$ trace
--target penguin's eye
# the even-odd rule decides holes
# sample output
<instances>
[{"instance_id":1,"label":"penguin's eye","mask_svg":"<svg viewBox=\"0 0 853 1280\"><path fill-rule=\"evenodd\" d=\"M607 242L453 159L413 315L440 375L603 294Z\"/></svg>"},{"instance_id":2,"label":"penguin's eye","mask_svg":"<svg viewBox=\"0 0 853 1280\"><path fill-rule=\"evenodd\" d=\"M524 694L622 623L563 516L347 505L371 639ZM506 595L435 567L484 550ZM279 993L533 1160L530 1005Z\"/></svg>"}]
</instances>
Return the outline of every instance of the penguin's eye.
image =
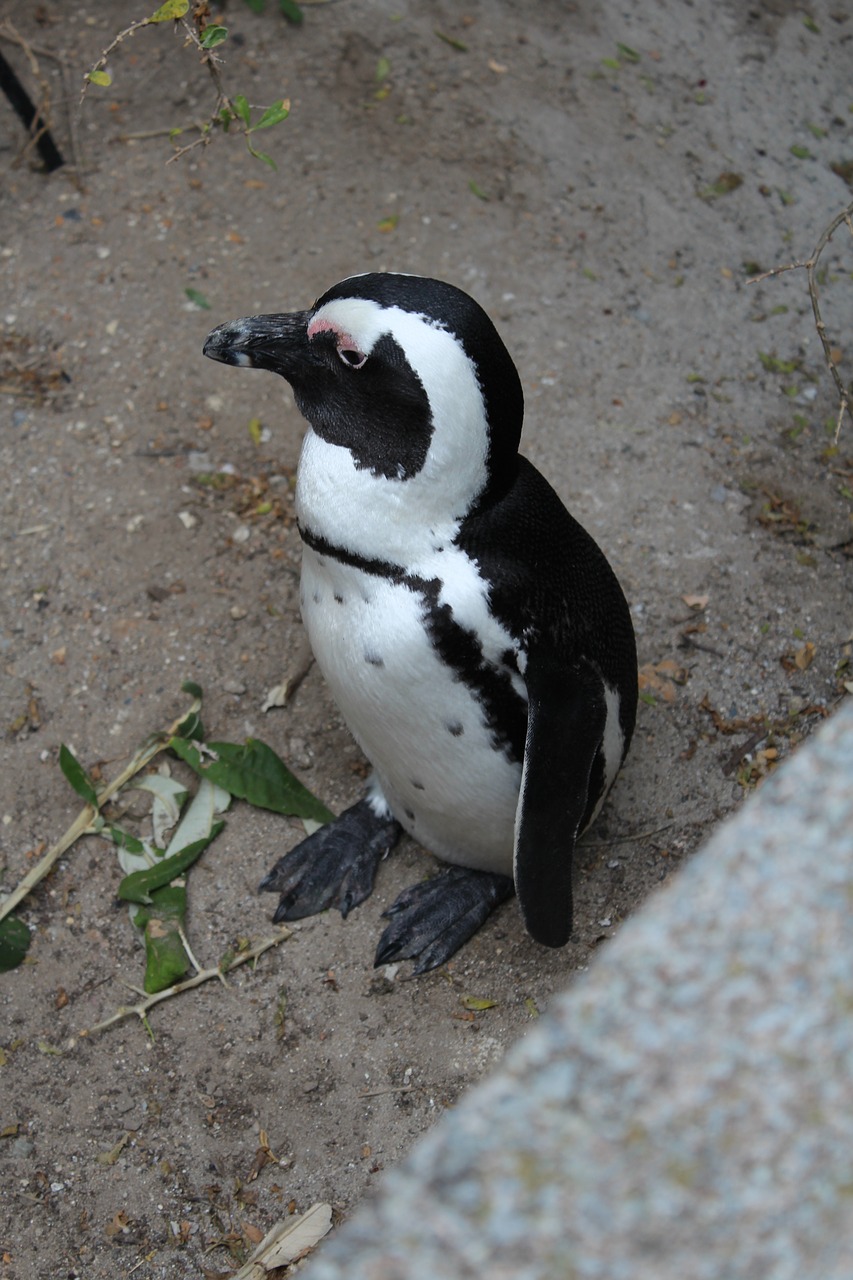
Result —
<instances>
[{"instance_id":1,"label":"penguin's eye","mask_svg":"<svg viewBox=\"0 0 853 1280\"><path fill-rule=\"evenodd\" d=\"M352 347L338 346L337 352L341 360L349 367L355 369L360 369L366 362L367 358L366 354Z\"/></svg>"}]
</instances>

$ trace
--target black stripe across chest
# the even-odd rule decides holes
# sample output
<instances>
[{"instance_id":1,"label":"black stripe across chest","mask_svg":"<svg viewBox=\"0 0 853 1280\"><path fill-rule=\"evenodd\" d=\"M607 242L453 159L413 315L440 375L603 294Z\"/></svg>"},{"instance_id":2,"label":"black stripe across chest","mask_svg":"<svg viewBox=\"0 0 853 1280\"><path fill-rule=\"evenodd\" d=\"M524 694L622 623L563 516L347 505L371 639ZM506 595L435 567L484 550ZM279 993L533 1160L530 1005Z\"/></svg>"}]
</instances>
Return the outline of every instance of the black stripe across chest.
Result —
<instances>
[{"instance_id":1,"label":"black stripe across chest","mask_svg":"<svg viewBox=\"0 0 853 1280\"><path fill-rule=\"evenodd\" d=\"M526 701L514 687L512 676L518 672L515 650L509 647L498 664L486 658L481 637L472 629L461 625L448 602L441 599L443 580L439 577L426 577L411 573L390 561L367 557L333 545L307 528L300 528L303 541L321 557L326 557L416 593L422 604L422 623L436 654L479 704L495 750L502 751L510 761L519 762L523 759L527 724Z\"/></svg>"}]
</instances>

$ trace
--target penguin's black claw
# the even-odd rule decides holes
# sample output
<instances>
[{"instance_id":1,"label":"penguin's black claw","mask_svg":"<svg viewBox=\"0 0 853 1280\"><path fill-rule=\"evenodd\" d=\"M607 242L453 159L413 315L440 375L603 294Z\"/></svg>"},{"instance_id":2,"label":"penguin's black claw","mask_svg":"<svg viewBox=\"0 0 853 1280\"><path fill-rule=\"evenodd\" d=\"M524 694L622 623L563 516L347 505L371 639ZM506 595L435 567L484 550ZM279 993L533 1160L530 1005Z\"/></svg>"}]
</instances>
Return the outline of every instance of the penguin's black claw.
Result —
<instances>
[{"instance_id":1,"label":"penguin's black claw","mask_svg":"<svg viewBox=\"0 0 853 1280\"><path fill-rule=\"evenodd\" d=\"M513 881L509 876L452 866L440 875L406 889L383 914L391 921L382 934L374 960L374 967L403 959L418 959L413 971L417 975L445 963L481 926L493 909L513 893Z\"/></svg>"},{"instance_id":2,"label":"penguin's black claw","mask_svg":"<svg viewBox=\"0 0 853 1280\"><path fill-rule=\"evenodd\" d=\"M364 799L309 836L280 859L260 883L259 891L277 892L282 896L273 918L275 923L298 920L336 905L345 919L350 910L365 900L372 891L378 864L396 844L402 829L394 818L377 816L368 800Z\"/></svg>"}]
</instances>

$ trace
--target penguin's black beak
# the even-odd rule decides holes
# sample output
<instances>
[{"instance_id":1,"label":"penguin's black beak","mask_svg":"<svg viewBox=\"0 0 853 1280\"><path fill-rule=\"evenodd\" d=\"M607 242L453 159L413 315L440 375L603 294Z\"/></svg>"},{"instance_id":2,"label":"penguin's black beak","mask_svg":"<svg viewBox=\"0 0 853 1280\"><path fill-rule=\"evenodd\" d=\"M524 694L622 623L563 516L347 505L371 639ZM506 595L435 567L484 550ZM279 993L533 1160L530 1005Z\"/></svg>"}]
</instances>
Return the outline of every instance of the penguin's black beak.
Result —
<instances>
[{"instance_id":1,"label":"penguin's black beak","mask_svg":"<svg viewBox=\"0 0 853 1280\"><path fill-rule=\"evenodd\" d=\"M207 336L202 353L211 359L235 366L268 369L290 380L304 370L306 365L313 362L307 335L308 324L313 313L308 310L294 313L265 315L242 318L218 326Z\"/></svg>"}]
</instances>

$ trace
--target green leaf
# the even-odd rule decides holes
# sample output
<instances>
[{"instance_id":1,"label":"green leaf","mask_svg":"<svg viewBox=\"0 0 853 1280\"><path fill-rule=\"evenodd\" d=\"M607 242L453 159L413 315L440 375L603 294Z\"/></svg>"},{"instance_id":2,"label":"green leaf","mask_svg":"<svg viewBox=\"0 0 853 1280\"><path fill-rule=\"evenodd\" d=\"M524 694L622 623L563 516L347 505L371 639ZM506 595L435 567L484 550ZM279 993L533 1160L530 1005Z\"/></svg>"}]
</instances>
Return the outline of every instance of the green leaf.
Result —
<instances>
[{"instance_id":1,"label":"green leaf","mask_svg":"<svg viewBox=\"0 0 853 1280\"><path fill-rule=\"evenodd\" d=\"M248 432L255 446L259 446L262 439L262 424L259 418L253 417L249 422L247 427Z\"/></svg>"},{"instance_id":2,"label":"green leaf","mask_svg":"<svg viewBox=\"0 0 853 1280\"><path fill-rule=\"evenodd\" d=\"M216 755L214 760L205 759L195 745L183 739L172 738L170 748L201 776L209 779L230 794L259 807L292 816L312 818L322 823L332 820L333 815L291 772L271 748L258 739L248 739L244 745L223 742L209 743L207 749Z\"/></svg>"},{"instance_id":3,"label":"green leaf","mask_svg":"<svg viewBox=\"0 0 853 1280\"><path fill-rule=\"evenodd\" d=\"M603 65L610 69L615 70L621 69L621 64L618 59L608 58L603 58L601 61Z\"/></svg>"},{"instance_id":4,"label":"green leaf","mask_svg":"<svg viewBox=\"0 0 853 1280\"><path fill-rule=\"evenodd\" d=\"M119 849L124 849L133 854L143 854L145 849L143 842L136 837L113 824L108 824L107 829L113 841Z\"/></svg>"},{"instance_id":5,"label":"green leaf","mask_svg":"<svg viewBox=\"0 0 853 1280\"><path fill-rule=\"evenodd\" d=\"M195 862L204 850L220 832L225 824L222 820L214 822L208 835L185 846L180 852L171 857L166 857L154 867L144 871L135 872L127 876L120 882L118 893L122 900L135 903L148 904L152 901L152 895L155 890L163 887L182 874Z\"/></svg>"},{"instance_id":6,"label":"green leaf","mask_svg":"<svg viewBox=\"0 0 853 1280\"><path fill-rule=\"evenodd\" d=\"M475 181L471 180L469 183L469 190L479 199L485 202L490 200L489 196Z\"/></svg>"},{"instance_id":7,"label":"green leaf","mask_svg":"<svg viewBox=\"0 0 853 1280\"><path fill-rule=\"evenodd\" d=\"M265 6L265 0L244 0L244 2L250 10L256 14L260 14L263 13Z\"/></svg>"},{"instance_id":8,"label":"green leaf","mask_svg":"<svg viewBox=\"0 0 853 1280\"><path fill-rule=\"evenodd\" d=\"M772 354L758 351L759 360L766 371L784 374L790 374L799 368L801 362L797 358L787 361L782 360Z\"/></svg>"},{"instance_id":9,"label":"green leaf","mask_svg":"<svg viewBox=\"0 0 853 1280\"><path fill-rule=\"evenodd\" d=\"M390 62L387 57L382 56L378 59L375 74L375 79L379 84L386 79L390 73Z\"/></svg>"},{"instance_id":10,"label":"green leaf","mask_svg":"<svg viewBox=\"0 0 853 1280\"><path fill-rule=\"evenodd\" d=\"M204 839L210 840L216 814L224 812L230 805L231 795L207 778L202 778L197 792L174 833L164 854L168 858L180 854L185 847Z\"/></svg>"},{"instance_id":11,"label":"green leaf","mask_svg":"<svg viewBox=\"0 0 853 1280\"><path fill-rule=\"evenodd\" d=\"M275 170L277 167L272 158L267 154L255 148L247 141L248 150L253 157L261 161L270 167Z\"/></svg>"},{"instance_id":12,"label":"green leaf","mask_svg":"<svg viewBox=\"0 0 853 1280\"><path fill-rule=\"evenodd\" d=\"M468 1010L475 1011L482 1011L496 1006L498 1002L490 998L480 998L472 996L462 996L460 999L461 1004Z\"/></svg>"},{"instance_id":13,"label":"green leaf","mask_svg":"<svg viewBox=\"0 0 853 1280\"><path fill-rule=\"evenodd\" d=\"M627 62L634 63L638 63L641 59L640 54L629 46L619 43L617 49L619 56Z\"/></svg>"},{"instance_id":14,"label":"green leaf","mask_svg":"<svg viewBox=\"0 0 853 1280\"><path fill-rule=\"evenodd\" d=\"M790 147L790 153L800 159L813 159L814 157L810 151L806 146L799 144L795 144Z\"/></svg>"},{"instance_id":15,"label":"green leaf","mask_svg":"<svg viewBox=\"0 0 853 1280\"><path fill-rule=\"evenodd\" d=\"M234 99L232 104L235 112L248 128L251 123L251 110L248 101L244 95L237 95Z\"/></svg>"},{"instance_id":16,"label":"green leaf","mask_svg":"<svg viewBox=\"0 0 853 1280\"><path fill-rule=\"evenodd\" d=\"M62 772L76 793L95 808L98 809L98 799L94 784L86 771L73 754L63 743L59 751L59 764Z\"/></svg>"},{"instance_id":17,"label":"green leaf","mask_svg":"<svg viewBox=\"0 0 853 1280\"><path fill-rule=\"evenodd\" d=\"M31 939L30 931L26 924L17 917L10 915L0 921L0 972L6 972L20 965L24 958L29 947Z\"/></svg>"},{"instance_id":18,"label":"green leaf","mask_svg":"<svg viewBox=\"0 0 853 1280\"><path fill-rule=\"evenodd\" d=\"M709 201L731 193L743 185L744 178L735 172L725 171L720 174L712 185L698 192L700 198Z\"/></svg>"},{"instance_id":19,"label":"green leaf","mask_svg":"<svg viewBox=\"0 0 853 1280\"><path fill-rule=\"evenodd\" d=\"M184 885L170 885L157 890L152 896L151 905L137 914L136 924L144 930L146 954L146 966L143 986L146 994L154 994L171 986L185 975L190 965L180 932L186 914L187 904L187 893Z\"/></svg>"},{"instance_id":20,"label":"green leaf","mask_svg":"<svg viewBox=\"0 0 853 1280\"><path fill-rule=\"evenodd\" d=\"M297 26L302 24L304 16L300 6L293 0L279 0L279 7L281 12L287 21Z\"/></svg>"},{"instance_id":21,"label":"green leaf","mask_svg":"<svg viewBox=\"0 0 853 1280\"><path fill-rule=\"evenodd\" d=\"M212 24L205 28L204 32L200 40L201 47L206 50L215 48L224 43L228 36L228 29L220 25Z\"/></svg>"},{"instance_id":22,"label":"green leaf","mask_svg":"<svg viewBox=\"0 0 853 1280\"><path fill-rule=\"evenodd\" d=\"M189 6L188 0L166 0L155 12L148 20L151 23L157 23L181 18L186 14Z\"/></svg>"},{"instance_id":23,"label":"green leaf","mask_svg":"<svg viewBox=\"0 0 853 1280\"><path fill-rule=\"evenodd\" d=\"M442 41L458 51L463 52L468 52L468 46L461 41L441 31L436 29L434 34Z\"/></svg>"},{"instance_id":24,"label":"green leaf","mask_svg":"<svg viewBox=\"0 0 853 1280\"><path fill-rule=\"evenodd\" d=\"M251 132L261 129L273 126L288 118L290 111L290 104L288 100L282 99L275 103L265 110L256 124L251 127Z\"/></svg>"},{"instance_id":25,"label":"green leaf","mask_svg":"<svg viewBox=\"0 0 853 1280\"><path fill-rule=\"evenodd\" d=\"M210 310L211 305L205 296L199 291L191 287L185 287L185 294L192 303L201 309Z\"/></svg>"},{"instance_id":26,"label":"green leaf","mask_svg":"<svg viewBox=\"0 0 853 1280\"><path fill-rule=\"evenodd\" d=\"M107 87L111 85L112 81L112 77L107 71L100 69L96 69L88 73L86 78L92 83L102 87Z\"/></svg>"}]
</instances>

